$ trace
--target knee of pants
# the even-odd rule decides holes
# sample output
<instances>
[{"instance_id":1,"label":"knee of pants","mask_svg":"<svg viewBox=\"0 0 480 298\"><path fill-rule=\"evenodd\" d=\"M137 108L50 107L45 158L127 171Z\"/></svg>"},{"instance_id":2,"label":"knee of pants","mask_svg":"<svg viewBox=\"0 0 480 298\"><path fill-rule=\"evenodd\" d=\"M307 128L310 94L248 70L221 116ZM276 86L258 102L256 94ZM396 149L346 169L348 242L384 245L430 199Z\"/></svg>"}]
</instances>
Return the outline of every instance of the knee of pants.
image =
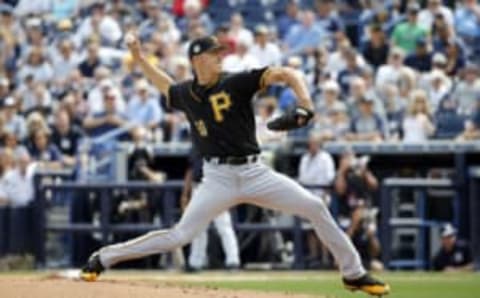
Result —
<instances>
[{"instance_id":1,"label":"knee of pants","mask_svg":"<svg viewBox=\"0 0 480 298\"><path fill-rule=\"evenodd\" d=\"M305 205L303 209L304 213L304 216L311 220L311 219L318 218L319 214L322 214L329 211L324 201L318 197L312 195L308 200L308 204Z\"/></svg>"},{"instance_id":2,"label":"knee of pants","mask_svg":"<svg viewBox=\"0 0 480 298\"><path fill-rule=\"evenodd\" d=\"M191 242L196 234L195 230L187 227L181 226L176 226L170 230L171 237L173 238L177 245L183 246Z\"/></svg>"}]
</instances>

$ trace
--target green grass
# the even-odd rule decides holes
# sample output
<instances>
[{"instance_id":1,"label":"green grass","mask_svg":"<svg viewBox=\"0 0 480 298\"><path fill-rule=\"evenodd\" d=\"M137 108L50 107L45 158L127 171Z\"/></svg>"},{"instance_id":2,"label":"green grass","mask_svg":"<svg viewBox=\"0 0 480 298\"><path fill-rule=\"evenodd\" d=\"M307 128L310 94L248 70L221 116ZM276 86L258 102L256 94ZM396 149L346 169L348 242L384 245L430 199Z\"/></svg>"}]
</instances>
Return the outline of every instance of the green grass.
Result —
<instances>
[{"instance_id":1,"label":"green grass","mask_svg":"<svg viewBox=\"0 0 480 298\"><path fill-rule=\"evenodd\" d=\"M396 298L480 298L480 274L467 273L457 274L411 273L389 273L387 274L382 274L381 278L388 282L392 288L392 293L387 297ZM205 281L194 283L207 286L230 289L240 289L273 292L284 292L300 294L307 294L320 297L337 298L352 297L366 297L363 295L356 295L343 289L337 274L320 273L315 276L314 274L306 273L300 276L294 273L290 277L286 274L279 277L274 274L268 278L237 280L232 279L226 280Z\"/></svg>"}]
</instances>

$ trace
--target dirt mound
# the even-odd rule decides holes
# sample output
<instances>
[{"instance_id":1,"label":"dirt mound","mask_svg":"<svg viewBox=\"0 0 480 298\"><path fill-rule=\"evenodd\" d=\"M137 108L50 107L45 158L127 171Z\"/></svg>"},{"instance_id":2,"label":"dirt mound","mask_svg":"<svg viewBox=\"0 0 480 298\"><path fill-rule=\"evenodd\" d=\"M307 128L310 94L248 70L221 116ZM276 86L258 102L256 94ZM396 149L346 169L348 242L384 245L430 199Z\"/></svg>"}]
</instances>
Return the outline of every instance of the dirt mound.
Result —
<instances>
[{"instance_id":1,"label":"dirt mound","mask_svg":"<svg viewBox=\"0 0 480 298\"><path fill-rule=\"evenodd\" d=\"M234 291L212 288L206 288L174 285L166 283L140 281L110 280L103 280L91 283L58 279L44 278L17 278L9 277L7 278L0 278L0 297L5 298L91 298L130 298L134 297L149 298L305 298L308 296L302 296L289 294L275 293L268 294L245 291Z\"/></svg>"}]
</instances>

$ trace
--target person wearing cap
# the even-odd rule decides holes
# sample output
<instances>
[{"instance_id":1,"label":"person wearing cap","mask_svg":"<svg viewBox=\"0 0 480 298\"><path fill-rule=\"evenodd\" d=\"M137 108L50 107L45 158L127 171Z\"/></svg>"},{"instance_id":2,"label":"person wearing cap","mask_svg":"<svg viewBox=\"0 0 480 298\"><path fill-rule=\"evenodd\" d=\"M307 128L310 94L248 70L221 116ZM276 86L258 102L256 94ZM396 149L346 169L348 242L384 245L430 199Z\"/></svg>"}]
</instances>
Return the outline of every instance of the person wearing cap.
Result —
<instances>
[{"instance_id":1,"label":"person wearing cap","mask_svg":"<svg viewBox=\"0 0 480 298\"><path fill-rule=\"evenodd\" d=\"M255 43L251 47L249 51L250 54L258 59L259 67L274 66L280 66L282 57L281 51L277 44L269 41L270 32L267 26L263 25L258 25L255 29Z\"/></svg>"},{"instance_id":2,"label":"person wearing cap","mask_svg":"<svg viewBox=\"0 0 480 298\"><path fill-rule=\"evenodd\" d=\"M351 141L355 141L378 142L383 140L385 127L382 119L379 115L374 112L374 98L366 95L361 98L357 102L359 113L357 117L352 118L350 125L350 132L345 136L346 140Z\"/></svg>"},{"instance_id":3,"label":"person wearing cap","mask_svg":"<svg viewBox=\"0 0 480 298\"><path fill-rule=\"evenodd\" d=\"M298 72L286 67L270 67L237 73L222 73L220 52L223 48L214 37L208 36L192 40L188 51L195 76L193 80L177 83L164 71L149 63L143 56L140 43L134 35L129 35L127 39L129 49L146 76L165 97L167 106L184 112L191 126L193 145L204 160L204 177L195 191L178 224L169 229L154 231L131 241L106 246L93 253L81 271L80 278L86 281L96 281L104 270L120 262L167 252L183 246L204 230L216 216L241 203L253 204L295 214L310 220L317 235L334 256L342 274L344 287L379 296L390 293L390 286L369 275L363 266L359 255L346 235L340 230L323 202L290 178L280 174L258 160L258 156L261 152L255 133L255 119L252 101L257 92L273 84L283 83L292 88L297 96L297 104L292 111L285 113L268 123L267 128L276 131L285 131L308 126L313 116L313 105L306 83Z\"/></svg>"},{"instance_id":4,"label":"person wearing cap","mask_svg":"<svg viewBox=\"0 0 480 298\"><path fill-rule=\"evenodd\" d=\"M422 24L418 22L418 15L420 8L417 2L413 2L408 5L407 10L407 21L396 25L392 34L392 40L394 45L402 48L405 52L410 53L414 51L416 46L416 41L420 38L428 38L428 29Z\"/></svg>"},{"instance_id":5,"label":"person wearing cap","mask_svg":"<svg viewBox=\"0 0 480 298\"><path fill-rule=\"evenodd\" d=\"M432 54L430 51L430 46L425 38L421 37L416 42L416 47L414 52L407 55L404 62L406 66L408 66L420 72L426 72L431 70L432 64Z\"/></svg>"},{"instance_id":6,"label":"person wearing cap","mask_svg":"<svg viewBox=\"0 0 480 298\"><path fill-rule=\"evenodd\" d=\"M470 248L466 243L457 239L457 230L450 224L446 224L441 229L440 236L441 234L441 246L439 250L435 255L432 261L432 269L436 271L454 272L473 271L474 267Z\"/></svg>"},{"instance_id":7,"label":"person wearing cap","mask_svg":"<svg viewBox=\"0 0 480 298\"><path fill-rule=\"evenodd\" d=\"M139 124L149 130L158 127L163 117L163 113L157 96L153 93L149 84L145 79L139 79L135 84L135 94L129 99L126 110L126 114L128 121Z\"/></svg>"},{"instance_id":8,"label":"person wearing cap","mask_svg":"<svg viewBox=\"0 0 480 298\"><path fill-rule=\"evenodd\" d=\"M333 80L329 80L324 82L321 86L321 96L315 100L316 104L316 111L321 118L326 117L334 110L341 110L346 111L347 109L345 103L340 100L341 91L339 84Z\"/></svg>"}]
</instances>

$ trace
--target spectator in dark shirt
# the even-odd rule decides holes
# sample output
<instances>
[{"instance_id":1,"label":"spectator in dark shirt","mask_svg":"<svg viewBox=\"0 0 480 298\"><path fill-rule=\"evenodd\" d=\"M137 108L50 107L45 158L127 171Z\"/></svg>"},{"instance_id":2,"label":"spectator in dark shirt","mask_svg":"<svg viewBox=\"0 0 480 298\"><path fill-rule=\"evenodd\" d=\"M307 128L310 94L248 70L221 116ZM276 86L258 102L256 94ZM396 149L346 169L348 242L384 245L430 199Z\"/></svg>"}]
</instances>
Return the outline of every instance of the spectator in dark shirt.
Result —
<instances>
[{"instance_id":1,"label":"spectator in dark shirt","mask_svg":"<svg viewBox=\"0 0 480 298\"><path fill-rule=\"evenodd\" d=\"M363 71L361 67L359 66L355 49L351 48L345 51L345 59L347 64L346 68L339 73L338 77L338 81L344 94L348 94L349 92L351 82L352 78L357 77L362 75Z\"/></svg>"},{"instance_id":2,"label":"spectator in dark shirt","mask_svg":"<svg viewBox=\"0 0 480 298\"><path fill-rule=\"evenodd\" d=\"M51 143L49 137L48 133L45 129L39 128L32 133L31 138L31 142L29 148L29 152L31 155L32 159L40 163L42 168L53 169L57 169L61 168L62 164L62 155L60 151L57 146Z\"/></svg>"},{"instance_id":3,"label":"spectator in dark shirt","mask_svg":"<svg viewBox=\"0 0 480 298\"><path fill-rule=\"evenodd\" d=\"M83 133L80 128L76 126L71 124L70 118L68 113L65 109L61 109L56 112L55 117L55 122L52 128L52 132L51 137L52 143L55 144L63 155L66 162L73 165L75 162L75 157L79 148L80 141L83 135Z\"/></svg>"},{"instance_id":4,"label":"spectator in dark shirt","mask_svg":"<svg viewBox=\"0 0 480 298\"><path fill-rule=\"evenodd\" d=\"M431 70L432 64L432 54L429 50L427 41L425 38L421 38L416 41L416 45L415 52L408 55L405 60L405 65L410 67L421 72L426 72Z\"/></svg>"},{"instance_id":5,"label":"spectator in dark shirt","mask_svg":"<svg viewBox=\"0 0 480 298\"><path fill-rule=\"evenodd\" d=\"M462 271L472 271L474 267L473 266L470 248L464 243L458 240L457 239L457 231L451 224L447 224L442 228L441 235L441 247L433 259L433 269L437 271L459 272Z\"/></svg>"},{"instance_id":6,"label":"spectator in dark shirt","mask_svg":"<svg viewBox=\"0 0 480 298\"><path fill-rule=\"evenodd\" d=\"M93 78L96 68L101 65L101 63L99 55L99 43L95 41L91 41L88 45L87 52L87 56L85 60L80 63L78 67L82 75L89 78Z\"/></svg>"},{"instance_id":7,"label":"spectator in dark shirt","mask_svg":"<svg viewBox=\"0 0 480 298\"><path fill-rule=\"evenodd\" d=\"M386 64L387 62L389 51L389 47L386 36L382 29L380 25L373 25L370 29L370 39L365 44L362 53L368 63L369 63L376 69L381 65Z\"/></svg>"}]
</instances>

